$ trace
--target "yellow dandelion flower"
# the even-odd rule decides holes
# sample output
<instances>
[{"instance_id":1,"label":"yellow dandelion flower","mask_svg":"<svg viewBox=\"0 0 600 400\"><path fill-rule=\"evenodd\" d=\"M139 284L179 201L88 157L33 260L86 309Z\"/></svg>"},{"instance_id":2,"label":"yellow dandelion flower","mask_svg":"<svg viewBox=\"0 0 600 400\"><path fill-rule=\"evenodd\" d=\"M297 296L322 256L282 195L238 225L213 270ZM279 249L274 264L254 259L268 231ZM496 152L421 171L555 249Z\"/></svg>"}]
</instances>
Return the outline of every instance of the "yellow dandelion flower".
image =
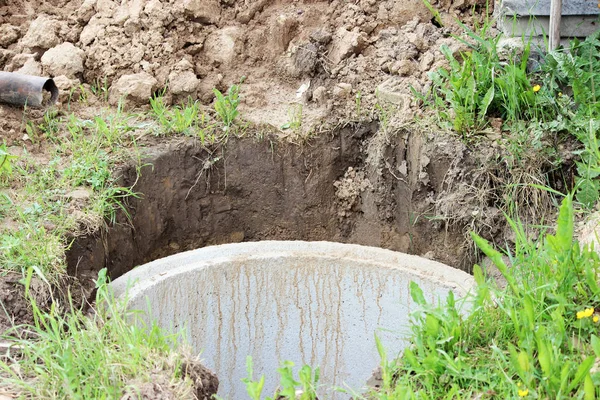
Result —
<instances>
[{"instance_id":1,"label":"yellow dandelion flower","mask_svg":"<svg viewBox=\"0 0 600 400\"><path fill-rule=\"evenodd\" d=\"M596 323L600 320L600 317L597 315L596 314L593 318L593 322Z\"/></svg>"},{"instance_id":2,"label":"yellow dandelion flower","mask_svg":"<svg viewBox=\"0 0 600 400\"><path fill-rule=\"evenodd\" d=\"M542 87L538 84L537 84L532 88L533 90L533 92L538 92L541 88Z\"/></svg>"},{"instance_id":3,"label":"yellow dandelion flower","mask_svg":"<svg viewBox=\"0 0 600 400\"><path fill-rule=\"evenodd\" d=\"M586 318L592 316L594 312L594 308L592 307L593 308L589 308L584 311L585 312L585 316Z\"/></svg>"},{"instance_id":4,"label":"yellow dandelion flower","mask_svg":"<svg viewBox=\"0 0 600 400\"><path fill-rule=\"evenodd\" d=\"M582 311L577 312L577 319L580 319L587 318L593 315L594 311L594 310L593 306L592 308L585 309Z\"/></svg>"},{"instance_id":5,"label":"yellow dandelion flower","mask_svg":"<svg viewBox=\"0 0 600 400\"><path fill-rule=\"evenodd\" d=\"M558 94L559 97L562 97L563 95L562 91L561 93L560 91Z\"/></svg>"},{"instance_id":6,"label":"yellow dandelion flower","mask_svg":"<svg viewBox=\"0 0 600 400\"><path fill-rule=\"evenodd\" d=\"M523 397L527 396L529 392L528 389L523 389L525 390L519 389L518 392L519 397Z\"/></svg>"}]
</instances>

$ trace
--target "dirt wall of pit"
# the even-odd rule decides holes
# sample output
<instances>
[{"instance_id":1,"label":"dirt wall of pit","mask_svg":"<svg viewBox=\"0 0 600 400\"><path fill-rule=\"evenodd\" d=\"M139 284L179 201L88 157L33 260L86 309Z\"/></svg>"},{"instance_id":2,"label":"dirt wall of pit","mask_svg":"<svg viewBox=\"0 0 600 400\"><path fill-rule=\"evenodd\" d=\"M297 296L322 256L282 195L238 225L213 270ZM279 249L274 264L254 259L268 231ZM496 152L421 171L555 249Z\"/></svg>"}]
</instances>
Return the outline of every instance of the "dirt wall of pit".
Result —
<instances>
[{"instance_id":1,"label":"dirt wall of pit","mask_svg":"<svg viewBox=\"0 0 600 400\"><path fill-rule=\"evenodd\" d=\"M147 155L139 174L134 166L123 169L122 185L132 185L141 198L128 200L130 219L121 214L119 223L95 235L76 238L67 254L70 275L84 276L106 266L114 279L137 265L178 252L214 244L264 240L324 240L375 246L429 257L457 267L467 265L463 235L425 217L432 209L432 200L443 188L443 177L450 166L451 158L438 150L435 156L419 136L404 132L404 138L393 145L380 142L376 123L346 127L302 145L286 144L276 140L247 138L229 140L224 146L209 152L192 139L154 149ZM371 164L368 154L374 152L374 147L385 153L380 164ZM396 172L386 169L386 164L405 166Z\"/></svg>"}]
</instances>

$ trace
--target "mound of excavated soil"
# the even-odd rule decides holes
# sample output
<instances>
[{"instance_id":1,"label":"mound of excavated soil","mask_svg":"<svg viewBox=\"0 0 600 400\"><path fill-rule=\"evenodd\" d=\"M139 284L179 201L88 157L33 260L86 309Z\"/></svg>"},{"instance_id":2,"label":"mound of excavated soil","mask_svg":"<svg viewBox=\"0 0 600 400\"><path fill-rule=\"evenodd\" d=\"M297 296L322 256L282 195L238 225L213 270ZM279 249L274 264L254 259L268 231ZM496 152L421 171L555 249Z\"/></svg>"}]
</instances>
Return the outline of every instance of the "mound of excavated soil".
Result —
<instances>
[{"instance_id":1,"label":"mound of excavated soil","mask_svg":"<svg viewBox=\"0 0 600 400\"><path fill-rule=\"evenodd\" d=\"M150 95L167 86L170 97L175 101L191 96L209 104L213 98L212 88L224 89L246 77L242 90L244 117L255 122L267 121L277 126L289 122L296 103L303 104L302 117L305 128L315 121L357 118L380 98L409 109L411 101L410 89L423 90L427 84L426 72L446 63L439 49L443 43L457 51L459 44L449 36L458 18L465 21L478 0L440 1L433 6L442 12L445 28L431 24L431 14L421 0L292 1L246 0L42 0L34 4L27 0L0 1L0 69L56 77L57 85L66 92L82 83L110 89L113 104L124 94L130 103L146 103ZM4 121L0 128L6 131L19 128Z\"/></svg>"}]
</instances>

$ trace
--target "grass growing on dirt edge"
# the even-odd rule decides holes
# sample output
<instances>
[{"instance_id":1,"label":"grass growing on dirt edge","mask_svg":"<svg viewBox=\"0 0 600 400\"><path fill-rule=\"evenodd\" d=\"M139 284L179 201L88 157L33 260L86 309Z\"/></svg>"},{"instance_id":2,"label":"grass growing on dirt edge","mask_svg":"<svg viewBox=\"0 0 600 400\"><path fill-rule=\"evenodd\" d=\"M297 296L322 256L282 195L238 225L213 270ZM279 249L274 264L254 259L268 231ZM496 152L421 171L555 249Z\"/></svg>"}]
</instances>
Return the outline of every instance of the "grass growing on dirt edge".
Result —
<instances>
[{"instance_id":1,"label":"grass growing on dirt edge","mask_svg":"<svg viewBox=\"0 0 600 400\"><path fill-rule=\"evenodd\" d=\"M127 217L126 198L144 195L135 192L135 187L120 187L119 167L127 163L141 167L144 146L157 142L153 138L179 135L196 138L201 146L217 149L231 137L243 135L248 127L237 119L237 85L223 97L228 104L226 121L217 110L206 110L196 101L168 107L160 96L150 99L150 111L127 111L120 105L115 109L103 108L91 116L49 109L38 122L24 120L24 129L35 150L30 153L24 148L10 148L0 142L0 274L13 274L25 290L25 298L31 304L32 324L15 326L4 334L11 348L6 354L0 354L0 392L27 398L142 398L157 385L167 392L154 395L180 399L202 397L198 387L198 379L211 375L197 361L190 358L177 345L179 337L167 335L155 326L131 325L136 317L126 310L125 302L114 299L108 292L106 270L102 271L96 283L97 294L92 312L83 315L78 298L63 290L62 280L66 275L65 253L72 238L103 229L109 223L115 225L119 211ZM13 311L0 302L0 317ZM35 147L43 142L46 152L36 152ZM79 100L86 103L91 95L87 94ZM5 322L0 318L0 335ZM209 393L213 388L206 387L204 392Z\"/></svg>"},{"instance_id":2,"label":"grass growing on dirt edge","mask_svg":"<svg viewBox=\"0 0 600 400\"><path fill-rule=\"evenodd\" d=\"M593 207L600 197L598 138L600 130L600 96L597 92L600 82L600 30L583 41L573 40L569 49L559 49L546 54L538 54L540 63L531 63L533 44L525 42L523 49L502 49L499 45L500 38L489 35L493 20L486 19L482 25L471 29L463 24L464 34L459 39L468 50L455 54L445 45L441 50L450 65L428 73L433 83L430 93L420 96L424 103L437 111L441 126L451 129L470 147L489 146L490 142L498 144L498 163L490 159L491 164L484 173L503 186L496 202L502 211L507 212L511 201L520 207L522 213L528 213L527 208L534 210L547 208L551 203L532 184L550 186L562 192L575 189L576 199L587 208ZM533 213L526 223L539 222L539 216ZM565 147L575 147L574 151L560 151ZM569 169L573 169L574 183Z\"/></svg>"},{"instance_id":3,"label":"grass growing on dirt edge","mask_svg":"<svg viewBox=\"0 0 600 400\"><path fill-rule=\"evenodd\" d=\"M483 275L481 268L475 266L476 291L466 298L471 305L471 312L464 316L450 292L444 305L427 304L418 286L412 285L411 296L421 307L413 316L411 344L399 359L388 361L382 347L383 386L380 391L371 393L369 397L383 400L426 399L546 398L553 399L594 399L600 397L600 312L600 287L598 283L600 260L598 254L588 247L581 248L573 239L574 213L571 195L562 201L555 235L549 234L535 242L526 237L519 221L509 221L517 237L515 250L505 252L510 262L506 265L501 254L476 234L472 236L476 244L497 266L507 281L506 289L500 289Z\"/></svg>"},{"instance_id":4,"label":"grass growing on dirt edge","mask_svg":"<svg viewBox=\"0 0 600 400\"><path fill-rule=\"evenodd\" d=\"M121 165L130 162L140 167L144 146L153 138L178 135L196 138L202 146L217 146L226 141L229 135L243 135L245 127L234 124L237 113L225 121L220 121L217 113L210 115L201 108L197 101L167 107L161 97L150 99L151 107L149 111L126 112L121 105L115 109L102 109L95 115L87 117L51 110L47 111L40 123L25 122L26 135L34 147L44 141L45 154L30 153L23 148L14 153L0 142L0 273L14 272L22 273L31 267L43 279L54 283L65 270L64 251L70 244L67 238L96 232L108 223L115 224L118 210L127 215L126 198L139 196L134 187L124 187L119 184L120 177L116 173Z\"/></svg>"},{"instance_id":5,"label":"grass growing on dirt edge","mask_svg":"<svg viewBox=\"0 0 600 400\"><path fill-rule=\"evenodd\" d=\"M112 222L116 221L116 212L120 209L125 212L124 199L135 194L130 188L118 186L118 177L113 174L116 166L136 153L135 139L129 133L139 123L138 116L125 114L119 108L117 112L85 120L71 114L61 118L49 110L42 123L29 130L33 144L43 140L51 144L46 155L31 154L24 150L12 160L13 166L0 183L0 218L3 222L0 232L0 263L4 272L11 271L22 273L33 267L37 274L52 282L65 270L64 259L64 250L68 246L67 235L76 236L95 231L103 226L105 218Z\"/></svg>"},{"instance_id":6,"label":"grass growing on dirt edge","mask_svg":"<svg viewBox=\"0 0 600 400\"><path fill-rule=\"evenodd\" d=\"M97 292L94 311L88 316L75 308L65 314L54 307L47 313L39 309L29 291L33 269L29 269L25 282L26 292L33 306L34 324L18 331L12 347L15 354L7 360L0 357L0 389L20 391L16 395L39 399L105 399L140 398L145 384L152 382L163 386L165 396L179 399L194 398L192 381L186 374L191 361L174 350L178 337L166 335L156 326L147 327L130 312L126 312L126 301L113 298L108 289L106 270L101 270L96 283Z\"/></svg>"}]
</instances>

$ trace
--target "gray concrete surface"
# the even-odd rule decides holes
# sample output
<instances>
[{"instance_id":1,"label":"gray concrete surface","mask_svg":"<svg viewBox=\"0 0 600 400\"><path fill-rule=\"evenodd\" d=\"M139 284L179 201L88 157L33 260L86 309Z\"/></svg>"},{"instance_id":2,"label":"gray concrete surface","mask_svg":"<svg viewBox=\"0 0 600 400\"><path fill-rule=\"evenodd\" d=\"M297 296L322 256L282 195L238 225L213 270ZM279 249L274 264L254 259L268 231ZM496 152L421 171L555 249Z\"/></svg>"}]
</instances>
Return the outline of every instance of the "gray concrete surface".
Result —
<instances>
[{"instance_id":1,"label":"gray concrete surface","mask_svg":"<svg viewBox=\"0 0 600 400\"><path fill-rule=\"evenodd\" d=\"M500 0L496 13L500 16L498 26L506 36L514 36L519 37L524 36L526 40L531 36L541 39L549 33L549 20L551 0ZM562 15L560 27L561 38L567 39L577 37L583 38L592 34L598 30L598 18L600 13L597 0L562 0Z\"/></svg>"},{"instance_id":2,"label":"gray concrete surface","mask_svg":"<svg viewBox=\"0 0 600 400\"><path fill-rule=\"evenodd\" d=\"M221 382L219 394L227 399L246 399L242 378L246 377L245 362L247 354L253 357L256 377L266 374L265 395L272 395L278 383L277 368L284 359L296 362L296 372L303 363L321 367L321 399L348 398L348 395L336 395L326 388L345 385L360 390L379 361L374 340L375 331L381 337L391 357L397 356L405 345L410 313L416 309L409 295L409 281L418 283L429 300L444 299L451 290L460 298L475 285L472 277L464 272L430 260L377 248L326 242L293 242L265 241L208 247L164 258L136 268L114 281L111 285L116 295L130 297L130 309L147 310L146 318L171 331L185 329L187 340L197 352L201 352L205 365L216 372Z\"/></svg>"},{"instance_id":3,"label":"gray concrete surface","mask_svg":"<svg viewBox=\"0 0 600 400\"><path fill-rule=\"evenodd\" d=\"M499 25L504 35L509 36L523 37L527 38L531 36L540 38L547 37L549 30L549 17L541 16L535 18L523 17L514 18L508 16L502 19ZM583 16L568 16L562 16L560 29L561 37L566 39L577 37L583 38L591 35L596 32L599 28L597 15L593 16L589 15Z\"/></svg>"},{"instance_id":4,"label":"gray concrete surface","mask_svg":"<svg viewBox=\"0 0 600 400\"><path fill-rule=\"evenodd\" d=\"M502 6L508 14L512 15L529 16L527 15L544 16L549 16L551 0L502 0ZM591 0L563 0L562 9L562 16L575 15L579 16L584 15L598 15L599 11L598 10L597 1Z\"/></svg>"}]
</instances>

